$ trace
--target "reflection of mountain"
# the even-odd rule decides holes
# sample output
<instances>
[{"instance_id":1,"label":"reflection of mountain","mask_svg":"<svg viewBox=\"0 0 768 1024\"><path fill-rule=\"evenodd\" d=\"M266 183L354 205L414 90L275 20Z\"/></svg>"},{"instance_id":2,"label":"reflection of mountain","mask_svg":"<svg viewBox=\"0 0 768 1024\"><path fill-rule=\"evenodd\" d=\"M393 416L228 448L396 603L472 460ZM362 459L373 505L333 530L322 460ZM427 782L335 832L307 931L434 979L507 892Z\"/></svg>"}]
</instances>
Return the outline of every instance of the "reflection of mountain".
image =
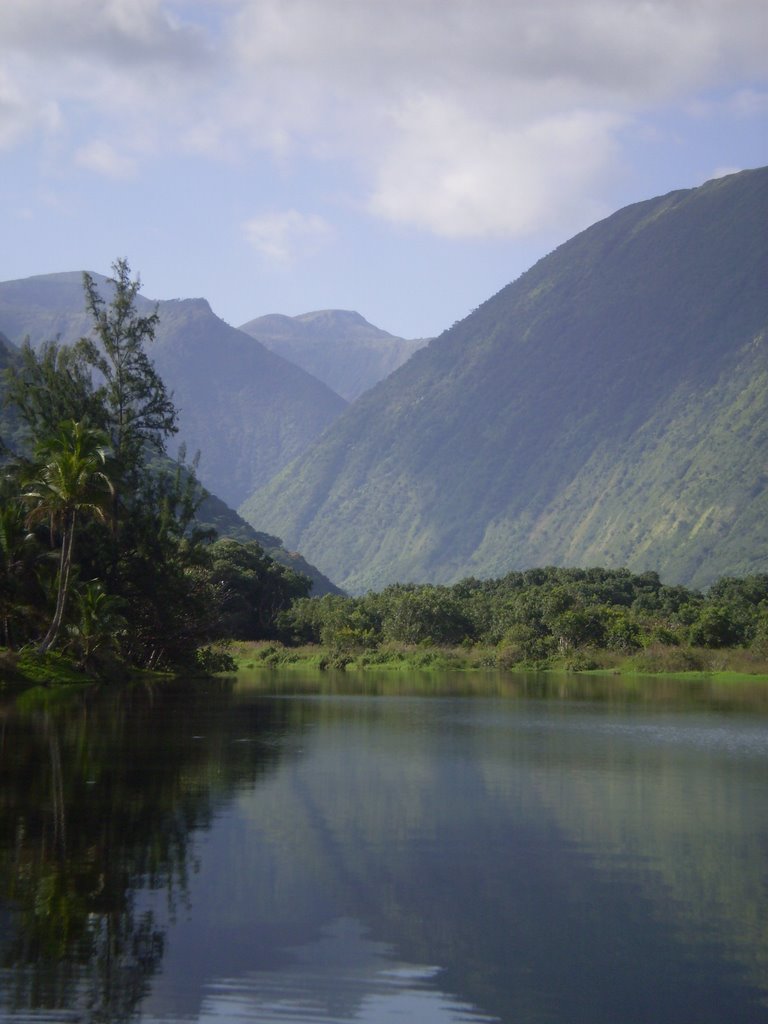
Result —
<instances>
[{"instance_id":1,"label":"reflection of mountain","mask_svg":"<svg viewBox=\"0 0 768 1024\"><path fill-rule=\"evenodd\" d=\"M488 1021L583 1024L691 1024L768 1020L755 992L768 993L765 879L766 783L763 777L764 719L563 701L325 697L273 701L223 683L198 689L183 684L80 702L67 712L5 716L0 756L0 935L0 1010L66 1007L90 1021L186 1019L371 1022L396 1016L445 1024Z\"/></svg>"},{"instance_id":2,"label":"reflection of mountain","mask_svg":"<svg viewBox=\"0 0 768 1024\"><path fill-rule=\"evenodd\" d=\"M154 1000L189 971L203 983L188 999L209 1000L225 985L237 990L253 1020L266 988L292 1005L289 986L297 982L295 959L312 958L338 919L358 921L391 962L439 967L425 985L504 1020L634 1023L765 1019L742 976L759 985L768 939L759 919L765 916L764 860L753 840L765 823L764 786L755 785L756 762L692 756L686 718L661 720L677 730L665 738L646 731L658 720L623 716L617 721L590 710L578 715L558 704L529 706L481 701L428 702L342 699L290 703L293 724L302 732L303 753L241 796L224 822L193 886L194 925L174 930ZM300 977L333 973L338 986L350 984L347 971L316 959Z\"/></svg>"},{"instance_id":3,"label":"reflection of mountain","mask_svg":"<svg viewBox=\"0 0 768 1024\"><path fill-rule=\"evenodd\" d=\"M161 921L137 899L140 890L161 890L169 907L183 900L191 870L192 834L209 827L214 815L240 784L249 785L273 765L280 753L274 739L284 728L276 714L240 713L236 728L249 730L250 744L233 743L232 711L224 683L218 696L213 687L203 696L188 686L133 690L108 699L75 698L72 707L34 712L2 711L0 841L0 1014L25 1009L60 1009L85 1014L77 1020L121 1021L130 1018L163 958L165 938Z\"/></svg>"},{"instance_id":4,"label":"reflection of mountain","mask_svg":"<svg viewBox=\"0 0 768 1024\"><path fill-rule=\"evenodd\" d=\"M621 879L630 870L640 893L667 922L678 941L694 949L705 942L723 947L755 986L768 992L768 880L766 876L766 838L768 834L768 812L764 798L766 730L763 722L745 719L742 723L713 724L704 716L682 728L678 717L641 718L631 736L616 735L614 723L604 722L593 748L592 763L570 778L567 790L562 787L563 745L578 746L585 742L577 733L568 737L568 726L551 734L549 749L540 751L534 798L538 806L545 807L567 836L599 863L601 871ZM734 751L739 755L739 771L732 769ZM606 758L612 758L611 772L602 771ZM737 867L732 855L735 848L741 851ZM713 773L713 762L722 768ZM635 769L642 762L642 774Z\"/></svg>"}]
</instances>

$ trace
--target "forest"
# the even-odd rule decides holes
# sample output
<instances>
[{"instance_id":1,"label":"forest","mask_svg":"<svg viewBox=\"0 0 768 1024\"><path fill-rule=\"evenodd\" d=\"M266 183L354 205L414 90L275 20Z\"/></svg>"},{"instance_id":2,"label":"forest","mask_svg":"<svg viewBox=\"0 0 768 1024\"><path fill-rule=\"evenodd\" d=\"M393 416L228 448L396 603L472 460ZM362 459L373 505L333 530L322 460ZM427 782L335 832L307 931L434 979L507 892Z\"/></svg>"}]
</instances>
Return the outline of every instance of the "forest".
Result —
<instances>
[{"instance_id":1,"label":"forest","mask_svg":"<svg viewBox=\"0 0 768 1024\"><path fill-rule=\"evenodd\" d=\"M240 543L199 527L194 515L206 495L182 449L175 461L167 454L167 442L177 431L177 410L148 353L157 325L157 312L139 316L135 302L140 283L124 259L114 262L110 301L104 298L90 275L84 274L84 301L93 323L93 336L68 347L51 341L38 351L23 345L20 360L5 371L6 422L12 425L3 442L4 470L0 487L0 636L7 651L22 653L6 659L6 666L62 655L89 673L113 675L121 669L211 669L229 666L228 658L212 650L210 644L229 636L268 636L276 613L310 591L310 580L270 559L256 542Z\"/></svg>"}]
</instances>

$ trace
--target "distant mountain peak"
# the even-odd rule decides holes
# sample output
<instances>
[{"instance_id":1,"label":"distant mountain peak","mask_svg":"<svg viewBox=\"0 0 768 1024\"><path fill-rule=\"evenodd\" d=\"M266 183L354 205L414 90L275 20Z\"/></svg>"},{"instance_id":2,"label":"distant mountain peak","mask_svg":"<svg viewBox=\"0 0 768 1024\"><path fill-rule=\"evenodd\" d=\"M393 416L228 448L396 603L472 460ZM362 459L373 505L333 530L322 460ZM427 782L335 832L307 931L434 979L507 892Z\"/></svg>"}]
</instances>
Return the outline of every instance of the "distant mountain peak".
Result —
<instances>
[{"instance_id":1,"label":"distant mountain peak","mask_svg":"<svg viewBox=\"0 0 768 1024\"><path fill-rule=\"evenodd\" d=\"M371 328L382 334L389 333L376 328L357 311L334 309L323 309L298 315L294 319L299 322L321 324L330 326L347 325L353 325Z\"/></svg>"},{"instance_id":2,"label":"distant mountain peak","mask_svg":"<svg viewBox=\"0 0 768 1024\"><path fill-rule=\"evenodd\" d=\"M426 344L426 339L403 339L373 325L358 312L350 310L326 309L313 311L291 317L280 314L268 314L243 324L239 329L260 341L270 349L316 376L348 401L352 401L402 365L416 350Z\"/></svg>"}]
</instances>

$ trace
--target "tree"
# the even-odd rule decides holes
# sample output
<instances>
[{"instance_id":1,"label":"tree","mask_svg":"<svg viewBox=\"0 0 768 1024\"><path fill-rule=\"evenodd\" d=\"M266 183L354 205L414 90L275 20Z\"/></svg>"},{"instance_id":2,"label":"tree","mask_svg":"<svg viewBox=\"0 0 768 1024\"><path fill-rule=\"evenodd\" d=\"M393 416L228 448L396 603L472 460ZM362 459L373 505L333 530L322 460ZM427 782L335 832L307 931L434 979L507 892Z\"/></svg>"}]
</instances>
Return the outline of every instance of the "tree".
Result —
<instances>
[{"instance_id":1,"label":"tree","mask_svg":"<svg viewBox=\"0 0 768 1024\"><path fill-rule=\"evenodd\" d=\"M62 623L70 585L73 556L73 547L79 514L90 513L100 520L106 519L113 487L103 468L107 459L106 438L103 433L81 421L68 420L61 423L54 434L39 441L35 450L36 462L35 471L22 496L30 508L27 518L28 525L48 520L52 537L61 536L55 611L49 629L38 647L42 654L56 641Z\"/></svg>"},{"instance_id":2,"label":"tree","mask_svg":"<svg viewBox=\"0 0 768 1024\"><path fill-rule=\"evenodd\" d=\"M41 523L50 524L50 546L31 571L21 566L10 504L5 533L0 522L0 626L9 640L18 625L24 625L24 640L46 634L39 647L43 652L58 640L65 620L71 628L71 643L86 663L95 665L109 629L120 657L137 666L194 663L195 647L217 634L221 589L210 578L210 533L195 527L195 514L204 493L182 454L175 465L165 453L166 439L176 431L176 408L146 351L158 323L157 310L146 306L126 260L117 260L106 286L84 274L85 305L93 320L92 335L70 348L50 342L37 353L25 345L19 365L7 374L10 404L17 415L13 431L19 449L9 467L0 507L21 500L24 526L35 526L38 540L45 541ZM87 580L76 608L70 609L76 579ZM58 556L55 574L45 572L53 548ZM31 608L20 615L20 600L32 594ZM31 543L24 556L31 561L40 549ZM280 578L282 588L291 590L291 580Z\"/></svg>"},{"instance_id":3,"label":"tree","mask_svg":"<svg viewBox=\"0 0 768 1024\"><path fill-rule=\"evenodd\" d=\"M22 440L26 448L38 439L53 434L61 422L68 420L79 421L86 420L99 426L103 417L101 404L94 391L91 372L83 353L75 349L52 342L45 343L38 353L27 342L22 345L18 364L10 367L5 371L6 401L17 409L28 436Z\"/></svg>"},{"instance_id":4,"label":"tree","mask_svg":"<svg viewBox=\"0 0 768 1024\"><path fill-rule=\"evenodd\" d=\"M106 413L106 424L115 458L124 471L129 471L147 446L163 453L166 438L177 431L177 413L171 398L145 350L145 345L153 341L159 318L156 308L149 316L141 316L137 308L140 279L131 280L129 263L120 258L111 265L115 276L106 282L114 289L111 301L107 305L91 275L83 273L87 310L93 318L95 339L81 339L77 349L103 380L98 393Z\"/></svg>"},{"instance_id":5,"label":"tree","mask_svg":"<svg viewBox=\"0 0 768 1024\"><path fill-rule=\"evenodd\" d=\"M729 646L735 646L744 642L745 637L743 628L728 606L718 603L710 603L703 606L697 618L691 625L688 632L689 643L694 646L714 648Z\"/></svg>"},{"instance_id":6,"label":"tree","mask_svg":"<svg viewBox=\"0 0 768 1024\"><path fill-rule=\"evenodd\" d=\"M121 602L105 592L103 585L100 581L93 580L81 587L75 594L75 600L77 612L74 622L68 627L69 647L75 652L79 665L86 670L93 667L96 658L101 652L115 650L119 647L118 638L126 627L126 621L120 612Z\"/></svg>"},{"instance_id":7,"label":"tree","mask_svg":"<svg viewBox=\"0 0 768 1024\"><path fill-rule=\"evenodd\" d=\"M275 636L278 615L289 607L294 599L307 597L312 586L309 579L278 563L265 553L258 543L252 541L242 544L234 539L224 538L211 545L211 560L210 577L221 589L221 630L226 637L241 639L253 639Z\"/></svg>"}]
</instances>

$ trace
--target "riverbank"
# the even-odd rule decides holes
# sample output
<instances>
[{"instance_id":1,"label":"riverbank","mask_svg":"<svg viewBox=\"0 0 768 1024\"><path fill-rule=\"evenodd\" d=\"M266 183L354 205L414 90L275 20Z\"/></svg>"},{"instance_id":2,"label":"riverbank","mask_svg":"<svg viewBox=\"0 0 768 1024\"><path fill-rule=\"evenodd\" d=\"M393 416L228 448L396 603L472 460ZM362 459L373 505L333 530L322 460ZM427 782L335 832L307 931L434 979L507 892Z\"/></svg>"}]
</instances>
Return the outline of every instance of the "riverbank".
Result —
<instances>
[{"instance_id":1,"label":"riverbank","mask_svg":"<svg viewBox=\"0 0 768 1024\"><path fill-rule=\"evenodd\" d=\"M33 647L17 651L0 648L0 690L36 687L60 690L87 687L106 680L113 683L125 683L151 679L169 679L175 673L141 670L115 662L98 674L89 673L78 667L72 658L56 650L40 654Z\"/></svg>"},{"instance_id":2,"label":"riverbank","mask_svg":"<svg viewBox=\"0 0 768 1024\"><path fill-rule=\"evenodd\" d=\"M392 644L369 650L342 652L318 645L286 646L277 642L232 642L224 646L208 667L188 674L198 677L224 672L246 672L279 668L337 672L434 673L548 673L622 677L669 676L690 680L715 679L719 682L768 682L768 660L742 648L719 649L668 647L656 644L632 653L613 652L597 649L580 649L535 662L513 661L505 649L479 645L450 647ZM100 680L77 668L71 659L56 651L41 655L30 649L18 652L0 649L0 687L72 687L90 685ZM129 671L124 667L109 676L110 682L127 682L142 678L168 678L171 673Z\"/></svg>"},{"instance_id":3,"label":"riverbank","mask_svg":"<svg viewBox=\"0 0 768 1024\"><path fill-rule=\"evenodd\" d=\"M721 681L768 681L768 659L743 648L722 648L716 649L670 646L654 644L635 652L619 652L585 648L568 652L536 662L513 661L506 649L480 645L468 647L411 646L402 644L383 645L373 650L341 651L316 645L289 647L276 642L235 642L227 649L239 671L275 668L313 668L323 670L365 671L370 670L401 672L414 671L466 672L496 670L511 672L547 671L585 674L630 676L661 675L692 679L717 677Z\"/></svg>"}]
</instances>

